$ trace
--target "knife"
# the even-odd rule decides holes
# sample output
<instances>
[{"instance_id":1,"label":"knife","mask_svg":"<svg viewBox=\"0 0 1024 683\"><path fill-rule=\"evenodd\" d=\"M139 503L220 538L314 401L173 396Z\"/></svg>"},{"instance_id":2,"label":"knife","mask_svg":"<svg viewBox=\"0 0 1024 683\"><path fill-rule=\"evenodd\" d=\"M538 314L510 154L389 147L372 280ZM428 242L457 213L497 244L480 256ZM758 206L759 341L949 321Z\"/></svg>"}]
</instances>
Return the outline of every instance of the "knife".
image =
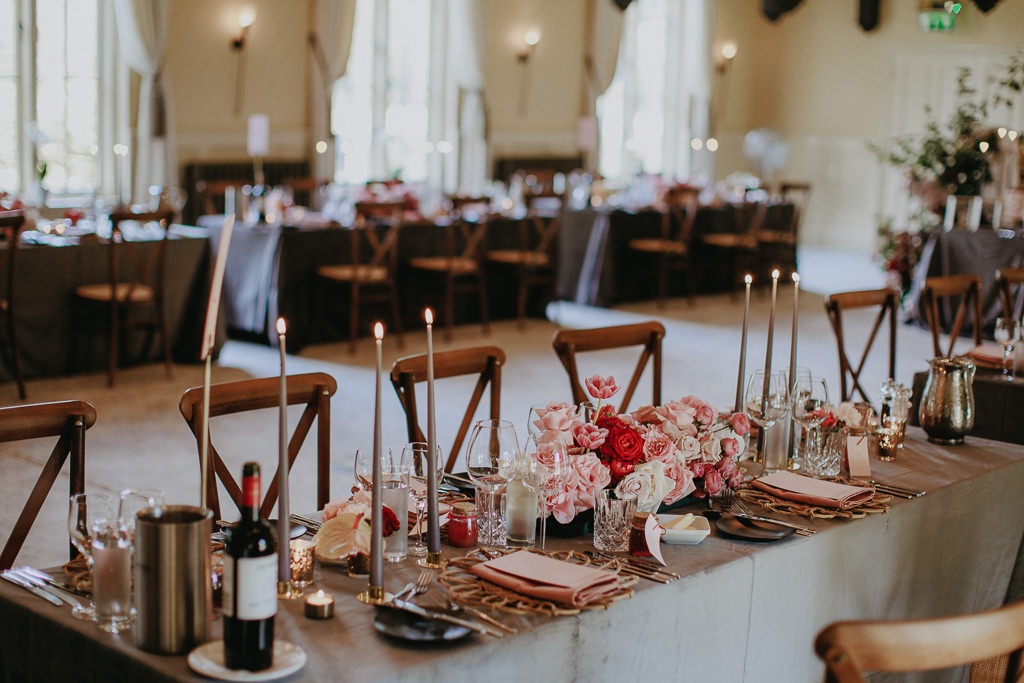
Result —
<instances>
[{"instance_id":1,"label":"knife","mask_svg":"<svg viewBox=\"0 0 1024 683\"><path fill-rule=\"evenodd\" d=\"M733 511L732 513L735 517L777 525L793 529L805 535L817 534L818 530L805 527L799 524L792 523L787 521L774 518L759 516Z\"/></svg>"},{"instance_id":2,"label":"knife","mask_svg":"<svg viewBox=\"0 0 1024 683\"><path fill-rule=\"evenodd\" d=\"M482 634L488 635L499 638L505 635L497 630L490 627L475 622L450 615L446 613L428 609L414 603L408 601L397 599L393 599L388 605L427 619L434 619L444 621L465 627Z\"/></svg>"},{"instance_id":3,"label":"knife","mask_svg":"<svg viewBox=\"0 0 1024 683\"><path fill-rule=\"evenodd\" d=\"M13 584L21 587L56 606L60 607L65 604L62 600L39 588L27 582L20 578L10 574L8 571L4 571L0 576L2 578Z\"/></svg>"},{"instance_id":4,"label":"knife","mask_svg":"<svg viewBox=\"0 0 1024 683\"><path fill-rule=\"evenodd\" d=\"M60 582L55 579L50 575L33 567L27 566L23 566L15 568L28 578L35 578L46 583L51 587L77 596L91 600L91 593L86 591L80 590L66 583ZM59 592L55 594L62 597Z\"/></svg>"}]
</instances>

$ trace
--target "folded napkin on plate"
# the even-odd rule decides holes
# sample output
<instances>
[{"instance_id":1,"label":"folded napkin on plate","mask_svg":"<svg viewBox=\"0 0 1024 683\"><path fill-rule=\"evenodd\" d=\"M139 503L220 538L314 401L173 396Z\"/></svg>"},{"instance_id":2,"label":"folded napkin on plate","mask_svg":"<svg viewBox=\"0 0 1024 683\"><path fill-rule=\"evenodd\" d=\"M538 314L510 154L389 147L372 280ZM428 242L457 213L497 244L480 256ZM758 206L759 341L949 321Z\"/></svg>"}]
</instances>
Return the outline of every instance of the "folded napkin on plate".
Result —
<instances>
[{"instance_id":1,"label":"folded napkin on plate","mask_svg":"<svg viewBox=\"0 0 1024 683\"><path fill-rule=\"evenodd\" d=\"M1003 367L1003 347L997 343L991 342L983 342L982 344L967 351L965 355L973 360L980 367L1001 370ZM1019 371L1021 368L1021 364L1014 362Z\"/></svg>"},{"instance_id":2,"label":"folded napkin on plate","mask_svg":"<svg viewBox=\"0 0 1024 683\"><path fill-rule=\"evenodd\" d=\"M518 551L505 556L474 565L471 569L473 573L486 580L513 591L538 598L580 607L613 594L619 587L617 575L611 572L590 567L578 565L526 551Z\"/></svg>"},{"instance_id":3,"label":"folded napkin on plate","mask_svg":"<svg viewBox=\"0 0 1024 683\"><path fill-rule=\"evenodd\" d=\"M781 470L751 481L753 486L780 498L817 506L844 509L850 509L870 501L873 496L873 489L865 487L858 487L820 480Z\"/></svg>"}]
</instances>

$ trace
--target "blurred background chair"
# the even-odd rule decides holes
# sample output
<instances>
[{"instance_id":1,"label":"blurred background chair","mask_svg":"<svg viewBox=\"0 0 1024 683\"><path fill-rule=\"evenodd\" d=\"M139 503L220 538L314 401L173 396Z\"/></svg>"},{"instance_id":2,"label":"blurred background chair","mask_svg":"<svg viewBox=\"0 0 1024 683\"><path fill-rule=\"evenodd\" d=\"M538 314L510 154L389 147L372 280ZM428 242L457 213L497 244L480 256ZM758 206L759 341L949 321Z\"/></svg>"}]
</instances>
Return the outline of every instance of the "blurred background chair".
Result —
<instances>
[{"instance_id":1,"label":"blurred background chair","mask_svg":"<svg viewBox=\"0 0 1024 683\"><path fill-rule=\"evenodd\" d=\"M7 569L12 566L47 496L57 479L66 461L70 460L69 471L69 497L85 491L85 432L96 422L97 412L91 404L81 401L62 401L0 408L0 442L5 443L47 437L59 437L36 482L0 555L0 569ZM70 557L74 558L76 551L72 548ZM66 538L66 532L57 538Z\"/></svg>"},{"instance_id":2,"label":"blurred background chair","mask_svg":"<svg viewBox=\"0 0 1024 683\"><path fill-rule=\"evenodd\" d=\"M698 201L700 188L687 186L677 186L669 189L666 197L667 207L662 216L660 237L634 239L629 241L628 248L654 258L657 265L655 270L657 282L657 304L660 309L664 308L667 296L669 272L673 270L682 270L686 272L687 290L690 306L695 304L695 275L691 259L693 227L699 206Z\"/></svg>"},{"instance_id":3,"label":"blurred background chair","mask_svg":"<svg viewBox=\"0 0 1024 683\"><path fill-rule=\"evenodd\" d=\"M759 233L767 212L767 205L763 203L745 203L735 207L733 232L714 232L701 235L698 239L705 247L709 247L720 256L726 259L728 275L728 287L731 294L738 292L742 282L742 273L755 272L756 283L767 280L760 277L761 263L758 250L759 244Z\"/></svg>"},{"instance_id":4,"label":"blurred background chair","mask_svg":"<svg viewBox=\"0 0 1024 683\"><path fill-rule=\"evenodd\" d=\"M972 327L974 347L980 345L982 337L982 325L981 296L982 281L979 275L968 274L928 277L921 293L921 301L933 340L933 351L936 356L951 356L969 308L973 318ZM950 329L949 346L944 354L940 344L940 338L943 318L940 314L939 304L941 300L957 299L957 308Z\"/></svg>"},{"instance_id":5,"label":"blurred background chair","mask_svg":"<svg viewBox=\"0 0 1024 683\"><path fill-rule=\"evenodd\" d=\"M477 380L445 463L444 472L452 471L485 389L490 385L489 418L500 419L501 369L507 359L501 347L485 346L452 350L434 354L434 378L438 380L455 377L477 375ZM425 382L427 378L427 354L419 354L401 358L395 361L390 372L390 378L406 416L408 441L413 442L427 442L426 433L420 428L415 389L416 384Z\"/></svg>"},{"instance_id":6,"label":"blurred background chair","mask_svg":"<svg viewBox=\"0 0 1024 683\"><path fill-rule=\"evenodd\" d=\"M1008 318L1020 318L1016 301L1015 291L1020 285L1024 285L1024 266L1015 268L1003 268L996 271L996 285L1002 305L1003 315Z\"/></svg>"},{"instance_id":7,"label":"blurred background chair","mask_svg":"<svg viewBox=\"0 0 1024 683\"><path fill-rule=\"evenodd\" d=\"M3 338L4 360L14 376L18 389L19 398L25 401L27 394L21 364L21 358L17 335L16 291L17 279L17 257L20 233L24 225L24 212L19 211L0 211L0 235L5 246L5 254L0 261L0 269L5 270L6 290L3 298L0 298L0 315L3 319L4 339Z\"/></svg>"},{"instance_id":8,"label":"blurred background chair","mask_svg":"<svg viewBox=\"0 0 1024 683\"><path fill-rule=\"evenodd\" d=\"M207 505L214 512L214 519L222 519L217 484L218 479L239 511L242 505L242 491L230 468L213 444L212 418L256 410L279 407L280 377L269 377L214 384L210 388L209 468L205 484ZM288 463L290 471L314 421L317 421L317 510L322 510L330 498L330 400L337 390L337 384L333 377L324 373L309 373L287 376L287 405L306 405L288 441ZM186 389L179 402L179 410L195 437L198 454L202 454L203 386ZM260 506L260 517L267 519L277 501L280 471L275 470ZM276 422L268 420L268 443L276 442Z\"/></svg>"}]
</instances>

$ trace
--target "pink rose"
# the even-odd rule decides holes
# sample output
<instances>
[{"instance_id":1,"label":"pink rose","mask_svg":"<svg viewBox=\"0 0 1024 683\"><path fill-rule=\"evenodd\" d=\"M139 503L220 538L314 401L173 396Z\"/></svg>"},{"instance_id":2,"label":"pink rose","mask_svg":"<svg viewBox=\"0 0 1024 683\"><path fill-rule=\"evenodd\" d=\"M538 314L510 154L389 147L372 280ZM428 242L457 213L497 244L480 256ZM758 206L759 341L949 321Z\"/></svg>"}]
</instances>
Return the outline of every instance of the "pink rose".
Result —
<instances>
[{"instance_id":1,"label":"pink rose","mask_svg":"<svg viewBox=\"0 0 1024 683\"><path fill-rule=\"evenodd\" d=\"M719 463L717 467L718 471L721 475L731 487L737 487L742 481L743 475L735 461L732 457L725 457Z\"/></svg>"},{"instance_id":2,"label":"pink rose","mask_svg":"<svg viewBox=\"0 0 1024 683\"><path fill-rule=\"evenodd\" d=\"M661 418L654 406L648 405L649 406L644 406L632 412L631 415L637 424L648 424L661 422Z\"/></svg>"},{"instance_id":3,"label":"pink rose","mask_svg":"<svg viewBox=\"0 0 1024 683\"><path fill-rule=\"evenodd\" d=\"M673 461L676 448L674 442L662 432L658 430L649 430L644 439L643 452L648 461L655 460L660 460L667 463Z\"/></svg>"},{"instance_id":4,"label":"pink rose","mask_svg":"<svg viewBox=\"0 0 1024 683\"><path fill-rule=\"evenodd\" d=\"M735 438L728 437L721 439L721 445L722 451L726 457L735 457L739 452L739 444Z\"/></svg>"},{"instance_id":5,"label":"pink rose","mask_svg":"<svg viewBox=\"0 0 1024 683\"><path fill-rule=\"evenodd\" d=\"M750 430L750 422L748 417L745 413L737 412L731 415L729 421L733 431L740 436L745 436Z\"/></svg>"},{"instance_id":6,"label":"pink rose","mask_svg":"<svg viewBox=\"0 0 1024 683\"><path fill-rule=\"evenodd\" d=\"M533 424L541 431L571 431L576 424L578 419L572 406L565 405L565 407L549 410L545 410Z\"/></svg>"},{"instance_id":7,"label":"pink rose","mask_svg":"<svg viewBox=\"0 0 1024 683\"><path fill-rule=\"evenodd\" d=\"M693 481L693 474L688 468L678 461L674 461L666 464L665 472L675 483L675 487L664 498L663 503L667 505L677 502L694 491L696 487Z\"/></svg>"},{"instance_id":8,"label":"pink rose","mask_svg":"<svg viewBox=\"0 0 1024 683\"><path fill-rule=\"evenodd\" d=\"M657 408L658 414L665 420L672 423L677 427L685 434L696 435L697 431L696 427L694 423L695 419L696 411L693 407L680 401L670 401Z\"/></svg>"},{"instance_id":9,"label":"pink rose","mask_svg":"<svg viewBox=\"0 0 1024 683\"><path fill-rule=\"evenodd\" d=\"M703 488L708 495L714 496L721 492L724 485L724 481L722 476L717 470L712 467L705 468L703 483Z\"/></svg>"},{"instance_id":10,"label":"pink rose","mask_svg":"<svg viewBox=\"0 0 1024 683\"><path fill-rule=\"evenodd\" d=\"M612 477L609 468L603 464L595 454L589 453L573 459L572 466L575 476L571 477L573 486L575 490L575 504L580 509L594 508L596 493L610 485Z\"/></svg>"},{"instance_id":11,"label":"pink rose","mask_svg":"<svg viewBox=\"0 0 1024 683\"><path fill-rule=\"evenodd\" d=\"M573 520L576 514L576 509L573 500L573 495L569 492L563 491L548 499L548 506L554 517L559 523L565 524Z\"/></svg>"},{"instance_id":12,"label":"pink rose","mask_svg":"<svg viewBox=\"0 0 1024 683\"><path fill-rule=\"evenodd\" d=\"M576 427L573 433L576 443L580 446L588 450L595 451L601 447L605 442L608 436L608 430L589 423L584 423Z\"/></svg>"},{"instance_id":13,"label":"pink rose","mask_svg":"<svg viewBox=\"0 0 1024 683\"><path fill-rule=\"evenodd\" d=\"M589 394L596 399L608 399L615 395L619 389L612 376L604 377L598 375L594 375L586 380L585 383Z\"/></svg>"},{"instance_id":14,"label":"pink rose","mask_svg":"<svg viewBox=\"0 0 1024 683\"><path fill-rule=\"evenodd\" d=\"M693 395L683 398L681 402L692 407L695 411L694 415L694 419L696 423L706 427L714 423L717 417L717 412L712 405Z\"/></svg>"},{"instance_id":15,"label":"pink rose","mask_svg":"<svg viewBox=\"0 0 1024 683\"><path fill-rule=\"evenodd\" d=\"M699 461L696 461L688 463L688 467L693 474L694 477L702 477L704 474L706 469L705 464Z\"/></svg>"}]
</instances>

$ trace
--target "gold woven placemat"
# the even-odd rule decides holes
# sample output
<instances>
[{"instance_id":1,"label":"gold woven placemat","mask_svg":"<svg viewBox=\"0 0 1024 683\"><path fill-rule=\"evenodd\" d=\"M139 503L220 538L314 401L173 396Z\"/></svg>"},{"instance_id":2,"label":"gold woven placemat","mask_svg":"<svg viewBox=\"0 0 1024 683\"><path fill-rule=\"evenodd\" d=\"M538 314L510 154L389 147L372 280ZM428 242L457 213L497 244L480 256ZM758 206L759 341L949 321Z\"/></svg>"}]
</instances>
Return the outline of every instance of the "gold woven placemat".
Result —
<instances>
[{"instance_id":1,"label":"gold woven placemat","mask_svg":"<svg viewBox=\"0 0 1024 683\"><path fill-rule=\"evenodd\" d=\"M883 514L888 511L892 496L875 491L873 498L869 501L853 509L845 510L829 507L815 506L779 498L759 489L745 485L736 490L736 494L748 503L754 503L774 512L785 514L791 514L813 519L859 519L865 517L869 514ZM838 482L838 479L831 479Z\"/></svg>"},{"instance_id":2,"label":"gold woven placemat","mask_svg":"<svg viewBox=\"0 0 1024 683\"><path fill-rule=\"evenodd\" d=\"M473 574L470 567L517 550L491 550L477 549L463 557L450 560L438 579L447 589L452 601L472 606L498 610L509 614L524 615L539 614L553 616L573 615L585 610L606 609L616 601L632 597L632 588L638 581L638 577L621 574L619 561L592 558L572 550L548 552L532 549L528 551L557 559L616 572L619 580L619 590L606 598L578 607L531 597L500 587Z\"/></svg>"}]
</instances>

